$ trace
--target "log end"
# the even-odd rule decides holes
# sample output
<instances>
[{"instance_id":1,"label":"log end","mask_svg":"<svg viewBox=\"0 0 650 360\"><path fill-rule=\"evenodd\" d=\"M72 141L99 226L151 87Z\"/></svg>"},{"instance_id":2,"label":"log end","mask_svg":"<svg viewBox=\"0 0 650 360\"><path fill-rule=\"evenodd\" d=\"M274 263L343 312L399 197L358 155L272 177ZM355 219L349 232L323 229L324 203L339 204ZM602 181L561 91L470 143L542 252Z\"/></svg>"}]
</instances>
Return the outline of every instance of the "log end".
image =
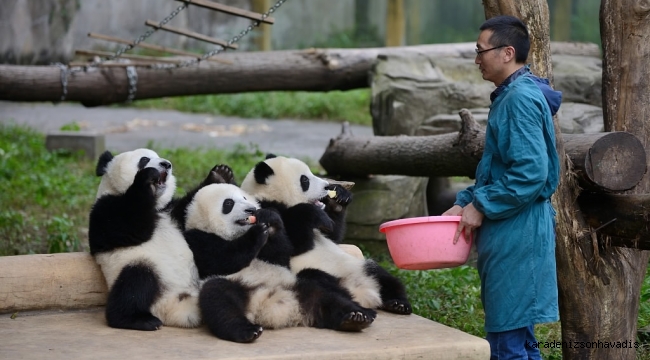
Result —
<instances>
[{"instance_id":1,"label":"log end","mask_svg":"<svg viewBox=\"0 0 650 360\"><path fill-rule=\"evenodd\" d=\"M623 191L631 189L637 185L641 180L646 172L646 156L644 147L640 140L632 134L625 132L612 132L598 139L591 147L585 159L585 169L589 180L599 187L608 191Z\"/></svg>"}]
</instances>

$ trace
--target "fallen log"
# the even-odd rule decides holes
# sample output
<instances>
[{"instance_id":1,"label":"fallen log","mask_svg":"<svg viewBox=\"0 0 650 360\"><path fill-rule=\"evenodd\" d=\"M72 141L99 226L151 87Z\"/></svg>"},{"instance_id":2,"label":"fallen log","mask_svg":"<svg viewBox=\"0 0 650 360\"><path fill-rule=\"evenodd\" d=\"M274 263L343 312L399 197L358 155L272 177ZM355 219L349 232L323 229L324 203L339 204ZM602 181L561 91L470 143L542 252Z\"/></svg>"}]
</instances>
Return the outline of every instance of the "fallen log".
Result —
<instances>
[{"instance_id":1,"label":"fallen log","mask_svg":"<svg viewBox=\"0 0 650 360\"><path fill-rule=\"evenodd\" d=\"M158 70L145 67L137 67L137 89L134 99L143 99L176 96L249 92L256 91L319 91L346 90L369 87L368 74L378 55L405 54L423 54L429 56L462 57L474 57L475 43L455 43L397 47L352 49L317 49L259 52L227 52L214 57L223 63L205 61L198 65L172 70ZM63 93L62 70L57 66L30 66L0 65L0 100L19 101L60 101ZM97 67L70 73L67 77L67 94L64 101L76 101L88 106L97 106L123 102L127 99L129 90L128 78L123 64L116 64L120 67ZM601 56L598 46L594 44L557 42L551 46L553 52L559 54L579 54L587 56ZM165 59L191 59L187 57L169 57Z\"/></svg>"},{"instance_id":2,"label":"fallen log","mask_svg":"<svg viewBox=\"0 0 650 360\"><path fill-rule=\"evenodd\" d=\"M483 151L485 131L473 118L468 110L464 109L460 111L461 123L461 130L457 133L428 136L388 136L356 137L351 135L345 125L341 135L331 141L319 161L330 176L339 175L343 177L363 177L371 174L431 177L465 176L472 178ZM574 166L573 170L576 174L582 188L612 192L627 190L635 186L642 178L646 170L646 157L643 145L634 135L624 132L589 134L562 134L566 151Z\"/></svg>"}]
</instances>

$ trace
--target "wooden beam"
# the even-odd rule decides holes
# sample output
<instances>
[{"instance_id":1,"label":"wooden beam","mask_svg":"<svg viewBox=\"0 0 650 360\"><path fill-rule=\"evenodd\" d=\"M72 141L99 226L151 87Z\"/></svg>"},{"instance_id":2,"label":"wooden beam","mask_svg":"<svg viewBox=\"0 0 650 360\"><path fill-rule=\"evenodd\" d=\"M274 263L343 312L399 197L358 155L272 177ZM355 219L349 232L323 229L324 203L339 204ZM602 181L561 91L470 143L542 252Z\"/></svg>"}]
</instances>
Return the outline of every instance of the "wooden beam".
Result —
<instances>
[{"instance_id":1,"label":"wooden beam","mask_svg":"<svg viewBox=\"0 0 650 360\"><path fill-rule=\"evenodd\" d=\"M225 5L205 0L176 0L189 4L194 5L213 10L226 13L232 15L259 21L269 24L274 24L274 18L268 17L262 20L262 14L240 9L235 7ZM264 11L268 10L267 7Z\"/></svg>"},{"instance_id":2,"label":"wooden beam","mask_svg":"<svg viewBox=\"0 0 650 360\"><path fill-rule=\"evenodd\" d=\"M121 54L120 58L132 60L136 60L156 62L167 63L180 63L184 60L178 58L174 59L161 57L150 56L127 54ZM111 52L92 50L77 49L75 52L76 55L87 56L91 56L108 57L114 54Z\"/></svg>"},{"instance_id":3,"label":"wooden beam","mask_svg":"<svg viewBox=\"0 0 650 360\"><path fill-rule=\"evenodd\" d=\"M137 44L137 46L143 48L156 51L164 52L172 54L192 57L197 58L201 58L202 55L195 53L157 45L141 42ZM88 33L88 37L101 40L129 45L134 45L133 41L129 40L101 34L94 33L90 32L92 33ZM214 57L212 57L205 60L229 64L232 64L232 62L227 61Z\"/></svg>"},{"instance_id":4,"label":"wooden beam","mask_svg":"<svg viewBox=\"0 0 650 360\"><path fill-rule=\"evenodd\" d=\"M214 38L195 32L166 25L160 26L158 22L150 20L145 21L145 25L158 29L160 29L177 34L193 38L199 40L223 46L229 48L233 49L237 49L239 45L235 44L227 45L227 42L219 39Z\"/></svg>"}]
</instances>

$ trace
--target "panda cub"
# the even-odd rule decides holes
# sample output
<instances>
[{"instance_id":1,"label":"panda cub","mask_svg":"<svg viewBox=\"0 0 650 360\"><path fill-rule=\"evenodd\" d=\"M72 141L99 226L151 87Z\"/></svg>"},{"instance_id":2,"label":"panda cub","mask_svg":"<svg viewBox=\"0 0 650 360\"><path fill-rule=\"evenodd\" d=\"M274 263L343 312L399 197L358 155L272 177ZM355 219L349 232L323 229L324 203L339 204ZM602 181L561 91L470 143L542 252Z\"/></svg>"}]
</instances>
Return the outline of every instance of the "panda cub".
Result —
<instances>
[{"instance_id":1,"label":"panda cub","mask_svg":"<svg viewBox=\"0 0 650 360\"><path fill-rule=\"evenodd\" d=\"M280 213L294 250L290 263L291 272L299 274L310 269L319 269L340 279L341 285L351 293L354 300L366 308L378 308L398 314L410 314L412 310L403 284L374 261L359 259L345 252L337 244L343 239L345 222L345 211L352 198L352 194L339 185L331 185L326 181L313 175L308 166L296 158L278 157L270 153L265 160L256 164L243 181L240 188L259 199L262 208L276 209Z\"/></svg>"},{"instance_id":2,"label":"panda cub","mask_svg":"<svg viewBox=\"0 0 650 360\"><path fill-rule=\"evenodd\" d=\"M298 279L288 268L292 250L279 215L273 209L260 209L255 199L233 184L210 184L198 190L187 208L185 238L194 254L200 277L205 280L200 296L200 306L204 322L214 335L222 339L239 342L252 342L260 336L264 328L281 328L295 326L309 326L348 331L359 331L371 324L377 314L373 310L364 309L351 300L351 295L337 285L336 279L330 277L329 282L314 281L308 276Z\"/></svg>"},{"instance_id":3,"label":"panda cub","mask_svg":"<svg viewBox=\"0 0 650 360\"><path fill-rule=\"evenodd\" d=\"M89 239L90 251L103 273L109 289L105 315L109 326L117 328L144 330L155 330L164 325L183 327L194 327L200 324L200 313L198 305L199 279L193 256L182 234L162 209L172 200L176 185L171 162L159 157L156 152L148 149L138 149L113 156L108 150L102 154L97 162L96 173L101 178L95 202L89 214Z\"/></svg>"}]
</instances>

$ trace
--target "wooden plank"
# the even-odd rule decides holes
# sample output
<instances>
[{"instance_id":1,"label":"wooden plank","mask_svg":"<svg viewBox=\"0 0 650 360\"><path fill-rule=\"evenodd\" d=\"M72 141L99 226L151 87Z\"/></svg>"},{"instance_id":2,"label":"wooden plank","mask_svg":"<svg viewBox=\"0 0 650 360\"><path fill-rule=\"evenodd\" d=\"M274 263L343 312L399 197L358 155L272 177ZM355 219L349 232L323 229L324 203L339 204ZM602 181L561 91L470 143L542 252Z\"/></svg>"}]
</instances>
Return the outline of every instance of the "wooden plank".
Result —
<instances>
[{"instance_id":1,"label":"wooden plank","mask_svg":"<svg viewBox=\"0 0 650 360\"><path fill-rule=\"evenodd\" d=\"M138 60L155 62L170 63L180 63L185 60L179 59L174 59L162 57L149 56L126 54L121 54L120 58L132 60ZM75 52L76 55L87 56L93 56L108 57L114 54L111 52L92 50L77 49Z\"/></svg>"},{"instance_id":2,"label":"wooden plank","mask_svg":"<svg viewBox=\"0 0 650 360\"><path fill-rule=\"evenodd\" d=\"M257 20L269 24L274 24L274 17L268 17L262 20L262 14L241 9L234 7L221 4L210 1L204 0L176 0L189 4L198 6L209 9L226 13L232 15L247 18L253 20Z\"/></svg>"},{"instance_id":3,"label":"wooden plank","mask_svg":"<svg viewBox=\"0 0 650 360\"><path fill-rule=\"evenodd\" d=\"M170 32L189 37L199 40L223 46L229 48L233 49L237 49L239 45L235 44L228 45L226 41L210 37L202 34L187 30L169 26L166 25L160 26L158 22L150 20L145 21L145 25L158 29L161 29Z\"/></svg>"},{"instance_id":4,"label":"wooden plank","mask_svg":"<svg viewBox=\"0 0 650 360\"><path fill-rule=\"evenodd\" d=\"M137 46L143 48L172 54L193 57L196 58L201 58L201 54L166 47L147 43L141 42L137 44ZM129 40L101 34L94 33L90 32L92 33L88 33L88 37L101 40L129 45L133 45L135 43L133 41ZM205 60L228 64L232 64L232 62L221 59L214 57L212 57Z\"/></svg>"}]
</instances>

